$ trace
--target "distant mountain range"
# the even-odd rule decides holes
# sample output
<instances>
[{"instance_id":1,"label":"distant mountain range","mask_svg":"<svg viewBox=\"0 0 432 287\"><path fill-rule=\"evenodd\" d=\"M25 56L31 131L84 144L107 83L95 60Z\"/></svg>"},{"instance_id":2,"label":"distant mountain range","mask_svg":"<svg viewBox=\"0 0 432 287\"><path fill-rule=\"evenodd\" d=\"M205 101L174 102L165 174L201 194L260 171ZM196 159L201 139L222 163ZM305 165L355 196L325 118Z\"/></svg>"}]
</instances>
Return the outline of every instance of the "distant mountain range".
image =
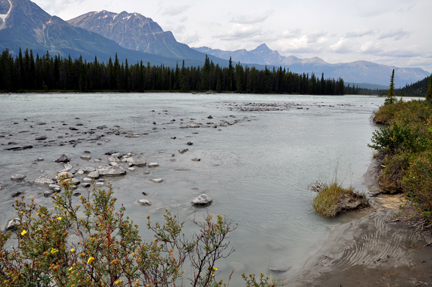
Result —
<instances>
[{"instance_id":1,"label":"distant mountain range","mask_svg":"<svg viewBox=\"0 0 432 287\"><path fill-rule=\"evenodd\" d=\"M0 0L0 50L8 49L13 53L17 54L19 49L32 49L34 54L44 55L48 50L51 55L58 54L65 57L77 58L81 55L85 59L93 61L96 55L99 61L106 61L117 53L119 60L123 61L127 58L130 63L135 63L141 60L145 63L149 62L153 65L162 65L173 67L185 60L185 66L199 66L203 65L206 53L215 64L227 67L230 56L235 64L240 61L242 65L254 66L258 69L262 69L266 64L269 68L281 66L297 73L314 73L319 76L324 73L326 78L343 78L346 82L357 83L366 83L388 86L392 69L395 69L395 83L396 87L415 82L428 76L428 72L418 68L400 68L376 64L371 62L361 61L350 63L330 64L319 58L302 59L292 56L286 57L270 49L264 43L251 51L244 50L230 51L215 50L207 47L191 48L185 44L179 43L171 32L165 31L153 20L137 13L122 12L118 14L106 11L87 13L66 22L58 17L49 15L37 5L29 0Z\"/></svg>"},{"instance_id":2,"label":"distant mountain range","mask_svg":"<svg viewBox=\"0 0 432 287\"><path fill-rule=\"evenodd\" d=\"M244 49L240 50L232 51L215 50L208 47L192 48L198 51L224 59L228 59L231 57L234 62L249 63L254 63L271 66L280 66L288 68L292 71L298 73L314 73L317 75L324 73L325 77L342 78L347 82L356 83L365 83L388 86L393 68L395 71L395 86L400 87L408 84L413 83L430 75L427 71L419 68L401 68L377 64L372 62L364 61L359 61L348 63L330 64L317 57L305 59L301 59L293 56L286 57L281 55L276 51L269 49L266 44L262 44L255 49L250 51Z\"/></svg>"}]
</instances>

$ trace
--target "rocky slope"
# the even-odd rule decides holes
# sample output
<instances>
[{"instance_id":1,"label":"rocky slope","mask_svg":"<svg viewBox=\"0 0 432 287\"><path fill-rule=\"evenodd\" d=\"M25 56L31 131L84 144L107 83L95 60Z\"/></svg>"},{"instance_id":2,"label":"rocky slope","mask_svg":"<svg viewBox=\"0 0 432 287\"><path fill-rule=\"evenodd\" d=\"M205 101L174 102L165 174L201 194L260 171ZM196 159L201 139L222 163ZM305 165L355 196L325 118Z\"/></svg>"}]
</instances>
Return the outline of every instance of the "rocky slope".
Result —
<instances>
[{"instance_id":1,"label":"rocky slope","mask_svg":"<svg viewBox=\"0 0 432 287\"><path fill-rule=\"evenodd\" d=\"M19 48L23 49L32 49L34 54L38 53L43 56L48 50L50 54L58 54L64 57L71 55L72 58L78 58L81 54L83 59L92 60L97 56L100 61L106 61L117 53L119 59L123 61L127 58L129 62L134 63L141 60L145 63L149 62L158 65L163 62L168 66L175 66L178 60L157 55L129 50L122 47L113 41L106 38L96 33L77 27L72 26L58 17L50 15L34 3L28 0L0 0L0 50L3 51L7 48L13 53L18 53ZM197 65L203 62L203 61L190 61L185 64L189 65Z\"/></svg>"},{"instance_id":2,"label":"rocky slope","mask_svg":"<svg viewBox=\"0 0 432 287\"><path fill-rule=\"evenodd\" d=\"M94 32L114 41L124 48L173 58L184 59L195 59L203 61L205 58L205 54L192 49L187 45L177 42L172 32L163 30L159 25L150 18L148 18L138 13L132 13L122 12L118 14L106 11L90 12L67 21L68 23L76 27L84 28L89 31Z\"/></svg>"}]
</instances>

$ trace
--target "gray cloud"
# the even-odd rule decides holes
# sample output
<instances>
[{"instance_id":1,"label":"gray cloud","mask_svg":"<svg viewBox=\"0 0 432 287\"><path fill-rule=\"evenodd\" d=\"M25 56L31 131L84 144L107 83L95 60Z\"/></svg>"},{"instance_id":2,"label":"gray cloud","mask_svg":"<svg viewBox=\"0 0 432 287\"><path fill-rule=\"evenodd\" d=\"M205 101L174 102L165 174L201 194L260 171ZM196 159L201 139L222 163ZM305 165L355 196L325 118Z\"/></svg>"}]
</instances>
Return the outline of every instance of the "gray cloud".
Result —
<instances>
[{"instance_id":1,"label":"gray cloud","mask_svg":"<svg viewBox=\"0 0 432 287\"><path fill-rule=\"evenodd\" d=\"M246 39L255 37L263 34L261 30L257 27L240 25L235 27L230 31L228 32L223 34L215 35L214 38L220 39L226 41L232 41L242 39Z\"/></svg>"},{"instance_id":2,"label":"gray cloud","mask_svg":"<svg viewBox=\"0 0 432 287\"><path fill-rule=\"evenodd\" d=\"M187 11L191 6L189 5L179 5L175 6L175 5L173 6L169 6L171 7L164 8L162 14L164 15L175 16L183 13Z\"/></svg>"},{"instance_id":3,"label":"gray cloud","mask_svg":"<svg viewBox=\"0 0 432 287\"><path fill-rule=\"evenodd\" d=\"M238 15L233 17L230 21L230 23L247 24L253 24L263 22L270 16L274 13L273 12L272 10L269 10L261 14L249 15Z\"/></svg>"},{"instance_id":4,"label":"gray cloud","mask_svg":"<svg viewBox=\"0 0 432 287\"><path fill-rule=\"evenodd\" d=\"M301 29L299 28L295 29L290 29L283 32L283 37L286 38L295 38L300 36L301 34Z\"/></svg>"},{"instance_id":5,"label":"gray cloud","mask_svg":"<svg viewBox=\"0 0 432 287\"><path fill-rule=\"evenodd\" d=\"M372 30L369 30L365 31L355 31L349 32L344 35L344 38L358 38L366 36L374 35L376 33Z\"/></svg>"},{"instance_id":6,"label":"gray cloud","mask_svg":"<svg viewBox=\"0 0 432 287\"><path fill-rule=\"evenodd\" d=\"M402 39L406 37L407 39L410 35L410 32L400 29L398 30L393 30L386 33L382 33L379 35L379 39L393 38L394 40L398 40Z\"/></svg>"},{"instance_id":7,"label":"gray cloud","mask_svg":"<svg viewBox=\"0 0 432 287\"><path fill-rule=\"evenodd\" d=\"M327 32L323 32L323 31L321 32L317 32L310 34L307 36L308 42L309 43L315 43L321 38L327 35Z\"/></svg>"}]
</instances>

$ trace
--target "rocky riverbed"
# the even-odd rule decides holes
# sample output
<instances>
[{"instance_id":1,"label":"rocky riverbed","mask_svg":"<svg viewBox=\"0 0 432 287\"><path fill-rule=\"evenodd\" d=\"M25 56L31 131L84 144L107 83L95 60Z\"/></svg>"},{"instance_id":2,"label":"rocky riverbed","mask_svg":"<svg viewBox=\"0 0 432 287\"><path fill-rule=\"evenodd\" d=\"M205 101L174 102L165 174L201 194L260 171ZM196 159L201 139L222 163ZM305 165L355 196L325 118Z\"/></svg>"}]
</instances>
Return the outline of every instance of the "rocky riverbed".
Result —
<instances>
[{"instance_id":1,"label":"rocky riverbed","mask_svg":"<svg viewBox=\"0 0 432 287\"><path fill-rule=\"evenodd\" d=\"M51 195L58 190L58 173L73 178L76 184L75 195L87 193L90 180L103 189L110 180L118 204L126 207L127 213L140 227L146 224L148 214L156 221L161 221L163 210L168 209L186 221L185 231L188 235L197 229L187 219L200 218L208 212L222 215L240 225L229 240L236 251L217 267L226 278L234 268L236 279L241 272L257 273L264 272L282 280L295 274L306 259L313 252L334 226L350 220L348 215L331 221L316 215L312 208L313 195L307 189L308 185L334 166L336 158L342 163L353 163L351 183L360 190L365 189L362 176L368 164L371 151L366 147L373 128L369 123L369 116L382 99L365 97L319 97L297 96L221 95L123 94L101 95L62 95L14 95L2 98L0 141L0 222L2 230L15 215L11 206L18 197L35 198L36 203L52 208ZM145 228L140 228L140 235L145 239L152 238ZM147 164L138 164L138 157ZM234 280L231 285L237 286L240 282Z\"/></svg>"}]
</instances>

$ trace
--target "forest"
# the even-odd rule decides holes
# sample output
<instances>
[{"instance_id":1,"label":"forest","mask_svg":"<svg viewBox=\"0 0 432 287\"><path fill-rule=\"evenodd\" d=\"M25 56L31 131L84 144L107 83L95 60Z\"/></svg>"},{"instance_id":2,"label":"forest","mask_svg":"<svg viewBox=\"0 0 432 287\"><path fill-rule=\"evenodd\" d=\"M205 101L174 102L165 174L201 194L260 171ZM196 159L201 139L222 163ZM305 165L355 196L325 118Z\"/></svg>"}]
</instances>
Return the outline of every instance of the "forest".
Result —
<instances>
[{"instance_id":1,"label":"forest","mask_svg":"<svg viewBox=\"0 0 432 287\"><path fill-rule=\"evenodd\" d=\"M41 56L27 49L23 53L20 49L18 54L14 56L7 48L0 56L0 91L7 92L23 92L48 91L55 92L102 92L106 91L125 92L154 92L158 91L171 92L203 92L212 91L220 93L227 92L269 94L298 94L321 95L342 95L346 93L343 79L325 79L323 73L320 78L312 74L298 74L281 67L261 70L238 63L234 65L230 59L228 67L222 67L213 63L206 55L203 67L185 67L184 62L174 68L167 67L162 64L158 66L152 66L148 63L142 62L131 64L126 59L124 63L119 61L116 55L106 63L98 61L97 57L92 61L87 61L80 58L74 60L70 57L64 58L58 55L51 56L49 52Z\"/></svg>"}]
</instances>

